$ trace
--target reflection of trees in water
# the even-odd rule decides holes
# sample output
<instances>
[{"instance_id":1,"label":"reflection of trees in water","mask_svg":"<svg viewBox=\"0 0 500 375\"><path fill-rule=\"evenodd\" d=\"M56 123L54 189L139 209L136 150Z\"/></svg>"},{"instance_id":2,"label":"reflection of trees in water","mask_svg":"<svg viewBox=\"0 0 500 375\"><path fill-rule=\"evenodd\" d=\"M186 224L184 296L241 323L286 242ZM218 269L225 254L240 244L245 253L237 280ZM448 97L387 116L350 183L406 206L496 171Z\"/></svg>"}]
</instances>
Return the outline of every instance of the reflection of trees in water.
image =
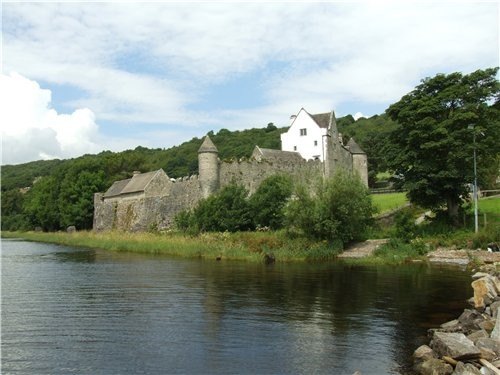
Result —
<instances>
[{"instance_id":1,"label":"reflection of trees in water","mask_svg":"<svg viewBox=\"0 0 500 375\"><path fill-rule=\"evenodd\" d=\"M206 289L204 304L212 329L217 330L219 320L223 318L225 311L237 309L251 313L257 311L262 319L270 319L277 322L319 324L328 328L337 340L346 339L354 331L361 333L381 328L390 338L395 359L400 362L411 355L414 349L423 342L429 324L434 326L456 317L470 295L468 275L452 270L443 270L422 265L366 267L341 264L311 264L307 265L277 264L271 266L235 263L217 263L213 265L202 262L197 270L204 276Z\"/></svg>"}]
</instances>

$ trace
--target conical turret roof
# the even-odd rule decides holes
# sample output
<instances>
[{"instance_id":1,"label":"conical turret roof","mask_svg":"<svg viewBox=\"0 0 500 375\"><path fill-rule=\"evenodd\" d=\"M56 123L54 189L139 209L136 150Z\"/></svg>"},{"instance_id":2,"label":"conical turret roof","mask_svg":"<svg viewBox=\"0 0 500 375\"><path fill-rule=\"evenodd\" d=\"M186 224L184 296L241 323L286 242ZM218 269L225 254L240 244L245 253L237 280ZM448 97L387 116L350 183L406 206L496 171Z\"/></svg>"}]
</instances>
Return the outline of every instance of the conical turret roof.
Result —
<instances>
[{"instance_id":1,"label":"conical turret roof","mask_svg":"<svg viewBox=\"0 0 500 375\"><path fill-rule=\"evenodd\" d=\"M198 151L198 153L208 153L206 152L213 153L218 153L218 150L208 135L207 135L204 140Z\"/></svg>"}]
</instances>

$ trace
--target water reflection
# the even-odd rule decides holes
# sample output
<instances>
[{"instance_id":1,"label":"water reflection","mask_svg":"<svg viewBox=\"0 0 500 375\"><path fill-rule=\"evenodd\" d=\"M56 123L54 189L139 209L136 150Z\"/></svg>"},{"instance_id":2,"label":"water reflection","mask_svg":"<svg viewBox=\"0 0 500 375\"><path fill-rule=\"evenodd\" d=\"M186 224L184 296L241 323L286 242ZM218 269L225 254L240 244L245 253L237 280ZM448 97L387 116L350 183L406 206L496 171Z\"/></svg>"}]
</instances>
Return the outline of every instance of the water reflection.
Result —
<instances>
[{"instance_id":1,"label":"water reflection","mask_svg":"<svg viewBox=\"0 0 500 375\"><path fill-rule=\"evenodd\" d=\"M57 247L39 244L5 241L2 245L2 373L293 373L349 373L360 370L367 374L405 372L412 351L424 341L427 327L457 316L470 292L468 275L455 269L440 269L419 265L399 267L355 267L339 263L317 264L277 264L270 266L233 262L193 261Z\"/></svg>"}]
</instances>

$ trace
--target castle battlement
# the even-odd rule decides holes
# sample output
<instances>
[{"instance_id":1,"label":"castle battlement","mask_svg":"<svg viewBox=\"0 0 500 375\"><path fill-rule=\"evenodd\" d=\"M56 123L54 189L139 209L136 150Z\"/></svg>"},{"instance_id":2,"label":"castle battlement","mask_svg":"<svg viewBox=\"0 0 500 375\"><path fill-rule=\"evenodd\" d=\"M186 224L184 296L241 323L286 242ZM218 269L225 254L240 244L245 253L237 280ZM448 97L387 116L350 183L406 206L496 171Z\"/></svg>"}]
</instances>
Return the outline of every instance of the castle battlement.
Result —
<instances>
[{"instance_id":1,"label":"castle battlement","mask_svg":"<svg viewBox=\"0 0 500 375\"><path fill-rule=\"evenodd\" d=\"M153 228L161 229L170 227L176 215L183 210L194 208L200 200L206 198L223 187L235 182L242 185L252 194L265 179L275 174L287 174L297 181L311 181L318 177L332 175L336 169L341 168L357 172L367 185L367 170L366 155L352 139L345 147L340 141L333 112L329 114L310 115L302 109L294 120L302 134L307 134L307 129L299 121L303 117L307 126L314 126L315 121L320 121L320 128L326 130L321 137L323 144L321 149L324 159L317 157L306 160L298 151L264 149L256 145L250 159L219 161L217 147L207 135L198 150L199 174L173 179L169 178L162 169L145 173L135 173L131 178L117 181L104 193L96 193L94 199L94 230L108 230L115 229L133 231L145 231Z\"/></svg>"}]
</instances>

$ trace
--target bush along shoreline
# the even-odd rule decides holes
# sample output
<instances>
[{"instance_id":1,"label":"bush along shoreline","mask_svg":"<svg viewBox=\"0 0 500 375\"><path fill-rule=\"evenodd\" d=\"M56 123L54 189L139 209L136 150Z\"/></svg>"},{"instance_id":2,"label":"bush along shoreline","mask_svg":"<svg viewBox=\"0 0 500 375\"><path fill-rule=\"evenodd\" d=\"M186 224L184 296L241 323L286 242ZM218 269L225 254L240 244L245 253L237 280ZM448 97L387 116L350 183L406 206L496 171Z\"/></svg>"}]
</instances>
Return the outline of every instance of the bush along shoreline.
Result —
<instances>
[{"instance_id":1,"label":"bush along shoreline","mask_svg":"<svg viewBox=\"0 0 500 375\"><path fill-rule=\"evenodd\" d=\"M419 374L500 374L500 264L496 263L482 266L479 271L472 275L472 280L473 297L468 300L469 305L457 319L444 323L439 327L428 330L429 345L423 345L416 349L413 355L414 367L415 372Z\"/></svg>"}]
</instances>

